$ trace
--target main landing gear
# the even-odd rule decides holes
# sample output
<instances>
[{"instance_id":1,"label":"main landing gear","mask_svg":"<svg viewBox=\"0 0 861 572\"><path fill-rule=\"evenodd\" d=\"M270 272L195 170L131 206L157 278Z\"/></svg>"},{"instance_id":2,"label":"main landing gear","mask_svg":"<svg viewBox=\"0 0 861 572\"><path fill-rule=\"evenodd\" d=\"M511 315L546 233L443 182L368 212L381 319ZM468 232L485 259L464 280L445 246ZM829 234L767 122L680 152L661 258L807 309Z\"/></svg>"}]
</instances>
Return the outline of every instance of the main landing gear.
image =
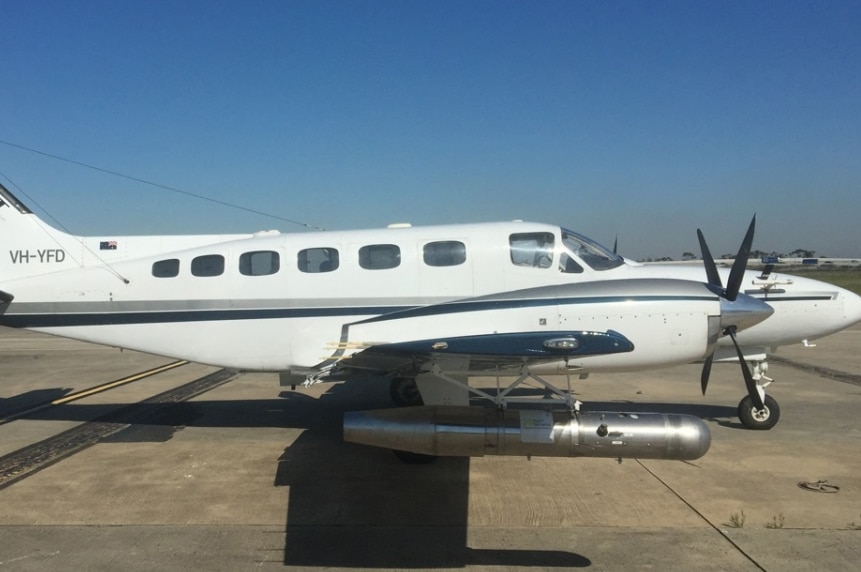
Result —
<instances>
[{"instance_id":1,"label":"main landing gear","mask_svg":"<svg viewBox=\"0 0 861 572\"><path fill-rule=\"evenodd\" d=\"M402 407L417 406L423 405L423 401L415 379L406 377L396 377L391 380L389 390L390 397L395 404Z\"/></svg>"},{"instance_id":2,"label":"main landing gear","mask_svg":"<svg viewBox=\"0 0 861 572\"><path fill-rule=\"evenodd\" d=\"M581 402L575 399L572 392L570 373L567 377L567 388L561 389L540 376L525 369L518 378L505 387L500 385L500 376L496 377L497 385L495 390L484 391L470 386L467 381L470 371L444 371L435 364L431 371L420 375L420 379L408 377L397 377L392 379L389 386L389 394L394 404L403 407L410 407L426 405L453 405L468 406L470 394L493 402L498 410L504 410L512 403L542 404L549 409L565 407L573 417L579 413ZM438 456L396 450L392 450L396 457L403 462L409 464L426 464L434 461ZM521 386L536 390L541 389L541 396L524 397L511 395Z\"/></svg>"},{"instance_id":3,"label":"main landing gear","mask_svg":"<svg viewBox=\"0 0 861 572\"><path fill-rule=\"evenodd\" d=\"M746 428L754 430L769 430L776 425L780 417L780 409L776 400L765 392L765 388L772 383L773 379L765 375L769 367L766 360L752 362L751 375L756 384L756 389L762 399L764 407L758 410L751 397L747 395L739 402L737 411L739 419Z\"/></svg>"}]
</instances>

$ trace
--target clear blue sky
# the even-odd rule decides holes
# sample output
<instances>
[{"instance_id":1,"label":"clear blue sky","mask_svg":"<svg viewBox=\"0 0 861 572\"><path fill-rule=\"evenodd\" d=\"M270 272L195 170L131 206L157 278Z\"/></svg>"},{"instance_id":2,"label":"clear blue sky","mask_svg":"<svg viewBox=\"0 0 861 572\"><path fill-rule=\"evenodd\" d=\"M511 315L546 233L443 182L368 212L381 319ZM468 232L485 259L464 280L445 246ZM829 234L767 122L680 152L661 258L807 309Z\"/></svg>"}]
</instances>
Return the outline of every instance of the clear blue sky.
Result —
<instances>
[{"instance_id":1,"label":"clear blue sky","mask_svg":"<svg viewBox=\"0 0 861 572\"><path fill-rule=\"evenodd\" d=\"M4 23L0 41L0 140L331 229L373 227L406 220L415 224L521 219L559 223L611 244L618 233L621 253L636 258L698 252L695 229L702 226L716 255L736 250L752 213L758 213L757 249L787 251L805 247L830 256L861 256L861 2L734 2L282 1L0 1ZM73 232L84 234L242 232L270 228L302 230L287 223L235 211L0 144L0 170Z\"/></svg>"}]
</instances>

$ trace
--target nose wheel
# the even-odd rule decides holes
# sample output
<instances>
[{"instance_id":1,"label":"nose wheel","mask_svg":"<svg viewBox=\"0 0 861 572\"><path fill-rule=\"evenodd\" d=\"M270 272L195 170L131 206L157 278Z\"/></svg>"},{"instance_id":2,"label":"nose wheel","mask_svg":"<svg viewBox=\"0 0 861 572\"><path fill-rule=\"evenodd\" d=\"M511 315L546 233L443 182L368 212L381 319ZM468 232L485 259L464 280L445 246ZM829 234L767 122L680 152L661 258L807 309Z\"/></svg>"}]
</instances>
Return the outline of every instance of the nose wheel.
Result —
<instances>
[{"instance_id":1,"label":"nose wheel","mask_svg":"<svg viewBox=\"0 0 861 572\"><path fill-rule=\"evenodd\" d=\"M769 395L765 395L763 400L764 408L757 409L750 396L745 396L740 402L738 406L738 416L741 422L746 428L754 430L769 430L777 424L780 416L780 410L777 401Z\"/></svg>"}]
</instances>

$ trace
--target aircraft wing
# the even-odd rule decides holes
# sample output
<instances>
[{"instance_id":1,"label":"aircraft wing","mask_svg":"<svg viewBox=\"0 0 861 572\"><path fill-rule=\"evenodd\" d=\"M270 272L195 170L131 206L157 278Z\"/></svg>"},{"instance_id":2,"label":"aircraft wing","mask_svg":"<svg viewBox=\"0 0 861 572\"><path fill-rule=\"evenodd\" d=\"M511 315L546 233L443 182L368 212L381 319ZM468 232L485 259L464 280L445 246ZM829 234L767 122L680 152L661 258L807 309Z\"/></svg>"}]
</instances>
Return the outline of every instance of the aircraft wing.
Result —
<instances>
[{"instance_id":1,"label":"aircraft wing","mask_svg":"<svg viewBox=\"0 0 861 572\"><path fill-rule=\"evenodd\" d=\"M701 283L648 279L551 285L426 305L378 315L342 326L340 339L327 348L334 351L325 362L316 366L320 371L361 371L402 376L429 372L439 365L441 369L472 373L499 370L521 370L526 366L574 361L587 356L623 355L634 351L636 340L642 340L648 346L653 336L681 335L685 343L678 346L691 355L691 362L705 349L705 326L702 333L702 348L696 343L687 343L688 325L683 323L679 330L671 323L670 330L652 335L652 326L644 326L636 316L662 316L681 302L689 309L691 304L699 305L697 317L705 323L707 313L717 311L717 297ZM632 333L612 329L616 323L632 327ZM609 314L631 317L628 321L605 319ZM663 327L667 320L657 317L654 324Z\"/></svg>"},{"instance_id":2,"label":"aircraft wing","mask_svg":"<svg viewBox=\"0 0 861 572\"><path fill-rule=\"evenodd\" d=\"M339 364L339 368L393 375L415 375L429 370L432 364L457 363L471 372L521 369L525 366L559 361L577 356L610 354L628 352L634 349L633 344L621 334L612 330L605 332L575 331L519 332L483 334L423 339L374 345L350 356Z\"/></svg>"},{"instance_id":3,"label":"aircraft wing","mask_svg":"<svg viewBox=\"0 0 861 572\"><path fill-rule=\"evenodd\" d=\"M338 349L326 365L341 370L354 370L405 376L430 371L432 364L458 363L460 371L478 372L521 369L525 366L557 362L584 357L634 352L634 341L623 332L610 329L606 321L597 321L593 330L582 317L596 313L604 316L610 307L620 312L662 311L667 300L691 300L711 303L712 293L705 292L701 283L658 280L629 280L543 286L416 307L381 315L344 325Z\"/></svg>"}]
</instances>

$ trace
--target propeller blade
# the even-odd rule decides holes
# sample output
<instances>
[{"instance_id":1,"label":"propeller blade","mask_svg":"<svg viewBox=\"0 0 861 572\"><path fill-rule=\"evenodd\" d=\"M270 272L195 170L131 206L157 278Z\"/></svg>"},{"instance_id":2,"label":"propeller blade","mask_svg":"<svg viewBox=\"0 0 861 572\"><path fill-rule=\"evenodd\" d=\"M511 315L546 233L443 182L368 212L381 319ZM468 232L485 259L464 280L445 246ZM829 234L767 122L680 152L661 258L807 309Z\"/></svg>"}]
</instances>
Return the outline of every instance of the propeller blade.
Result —
<instances>
[{"instance_id":1,"label":"propeller blade","mask_svg":"<svg viewBox=\"0 0 861 572\"><path fill-rule=\"evenodd\" d=\"M738 355L742 370L743 375L748 392L754 406L758 409L764 409L765 406L757 388L755 380L753 378L742 351L736 339L736 326L731 326L727 328L726 333L731 337Z\"/></svg>"},{"instance_id":2,"label":"propeller blade","mask_svg":"<svg viewBox=\"0 0 861 572\"><path fill-rule=\"evenodd\" d=\"M754 215L734 262L730 274L726 290L726 298L733 302L737 297L743 280L744 274L751 250L756 220L756 216Z\"/></svg>"},{"instance_id":3,"label":"propeller blade","mask_svg":"<svg viewBox=\"0 0 861 572\"><path fill-rule=\"evenodd\" d=\"M697 229L697 234L703 259L709 285L710 284L722 288L722 282L715 262L708 248L703 234L700 229Z\"/></svg>"},{"instance_id":4,"label":"propeller blade","mask_svg":"<svg viewBox=\"0 0 861 572\"><path fill-rule=\"evenodd\" d=\"M715 353L711 353L706 359L704 363L703 369L701 375L701 386L703 395L705 396L712 365L714 354Z\"/></svg>"},{"instance_id":5,"label":"propeller blade","mask_svg":"<svg viewBox=\"0 0 861 572\"><path fill-rule=\"evenodd\" d=\"M613 250L613 254L618 254L617 250L618 244L618 236L617 234L614 241Z\"/></svg>"}]
</instances>

